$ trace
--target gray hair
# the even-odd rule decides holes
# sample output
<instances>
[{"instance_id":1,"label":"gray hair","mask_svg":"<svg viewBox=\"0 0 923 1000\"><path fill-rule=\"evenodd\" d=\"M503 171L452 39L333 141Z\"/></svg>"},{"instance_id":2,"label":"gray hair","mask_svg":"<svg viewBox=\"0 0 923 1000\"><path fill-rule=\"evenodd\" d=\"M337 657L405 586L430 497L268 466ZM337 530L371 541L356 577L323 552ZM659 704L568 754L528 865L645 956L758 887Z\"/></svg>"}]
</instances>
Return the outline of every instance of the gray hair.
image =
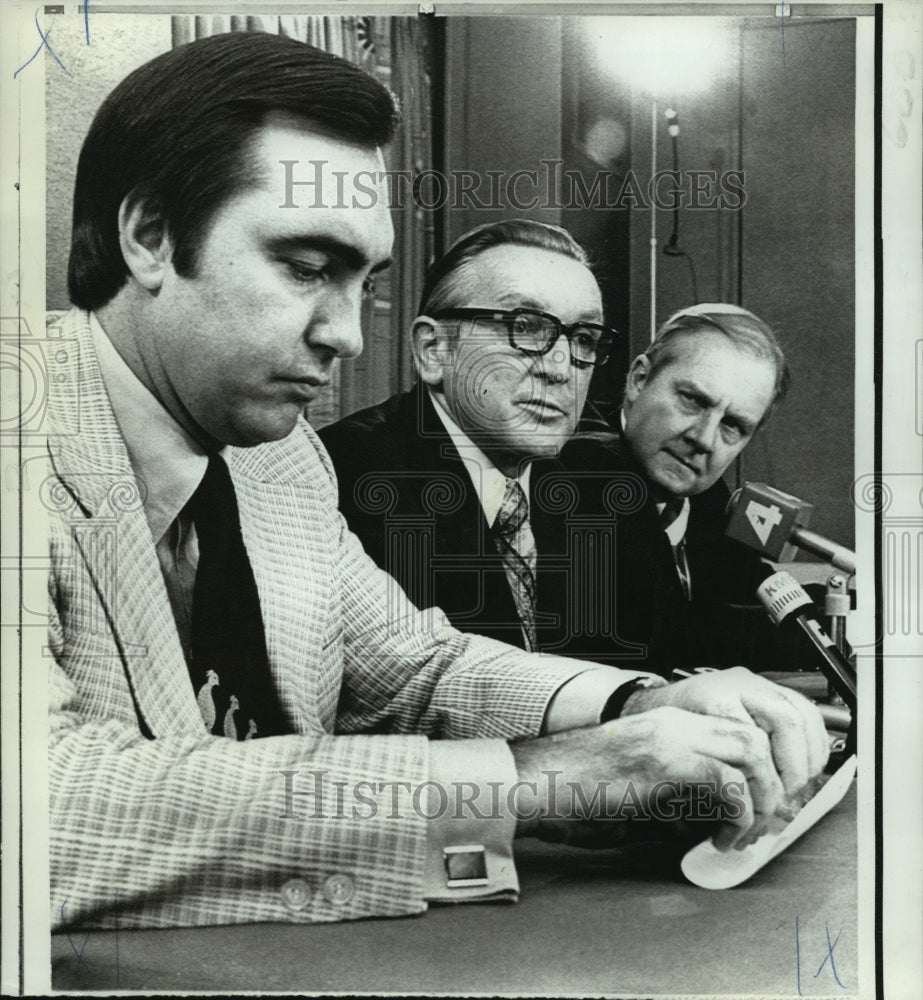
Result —
<instances>
[{"instance_id":1,"label":"gray hair","mask_svg":"<svg viewBox=\"0 0 923 1000\"><path fill-rule=\"evenodd\" d=\"M443 256L430 265L424 284L418 315L433 315L456 304L453 300L457 295L460 280L470 262L483 252L498 246L513 245L544 249L561 254L589 267L587 254L568 232L560 227L532 220L518 218L479 226L459 238Z\"/></svg>"},{"instance_id":2,"label":"gray hair","mask_svg":"<svg viewBox=\"0 0 923 1000\"><path fill-rule=\"evenodd\" d=\"M775 335L769 326L753 313L741 307L725 303L703 303L676 312L661 325L653 341L644 353L649 361L649 378L667 365L675 356L674 347L679 340L710 331L718 332L726 337L738 348L758 358L772 362L775 370L775 383L772 401L763 418L764 423L776 404L784 398L790 384L790 372L788 363Z\"/></svg>"}]
</instances>

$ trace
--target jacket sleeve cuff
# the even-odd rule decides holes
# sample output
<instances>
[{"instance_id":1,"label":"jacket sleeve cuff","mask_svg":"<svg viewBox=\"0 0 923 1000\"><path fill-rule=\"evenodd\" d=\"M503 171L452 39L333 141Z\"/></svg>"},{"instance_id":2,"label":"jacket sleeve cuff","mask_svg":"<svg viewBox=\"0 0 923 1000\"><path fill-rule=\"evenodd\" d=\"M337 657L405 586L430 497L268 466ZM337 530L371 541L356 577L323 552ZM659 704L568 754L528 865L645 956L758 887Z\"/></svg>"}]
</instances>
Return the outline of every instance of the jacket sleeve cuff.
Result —
<instances>
[{"instance_id":1,"label":"jacket sleeve cuff","mask_svg":"<svg viewBox=\"0 0 923 1000\"><path fill-rule=\"evenodd\" d=\"M425 799L427 811L427 855L424 868L423 892L427 901L441 903L489 901L516 901L519 887L513 859L512 845L517 822L507 801L508 791L514 788L518 776L511 752L502 740L463 740L459 741L430 741L430 778Z\"/></svg>"}]
</instances>

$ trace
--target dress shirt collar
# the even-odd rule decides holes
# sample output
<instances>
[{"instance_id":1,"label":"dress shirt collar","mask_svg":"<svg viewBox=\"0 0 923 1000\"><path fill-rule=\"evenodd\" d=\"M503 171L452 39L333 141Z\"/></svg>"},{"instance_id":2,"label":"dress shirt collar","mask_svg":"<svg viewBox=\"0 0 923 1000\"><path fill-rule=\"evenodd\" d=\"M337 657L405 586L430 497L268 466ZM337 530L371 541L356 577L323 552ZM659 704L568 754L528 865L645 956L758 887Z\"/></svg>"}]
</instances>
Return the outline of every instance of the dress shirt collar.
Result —
<instances>
[{"instance_id":1,"label":"dress shirt collar","mask_svg":"<svg viewBox=\"0 0 923 1000\"><path fill-rule=\"evenodd\" d=\"M676 518L664 529L670 543L675 548L683 540L687 528L690 511L690 503L687 496L683 501L682 507ZM626 419L624 410L620 410L620 420L623 437L625 437ZM667 504L662 502L655 504L658 514L661 514ZM626 445L629 446L626 438Z\"/></svg>"},{"instance_id":2,"label":"dress shirt collar","mask_svg":"<svg viewBox=\"0 0 923 1000\"><path fill-rule=\"evenodd\" d=\"M155 544L159 542L195 491L205 473L208 461L205 452L175 420L138 378L116 350L94 313L90 313L90 325L101 371L116 421L126 445L133 469L146 491L144 510Z\"/></svg>"},{"instance_id":3,"label":"dress shirt collar","mask_svg":"<svg viewBox=\"0 0 923 1000\"><path fill-rule=\"evenodd\" d=\"M429 393L434 409L456 448L470 476L481 506L488 524L493 526L500 508L506 488L506 477L457 425L435 394ZM530 461L517 479L524 492L525 496L529 497L531 466Z\"/></svg>"},{"instance_id":4,"label":"dress shirt collar","mask_svg":"<svg viewBox=\"0 0 923 1000\"><path fill-rule=\"evenodd\" d=\"M684 498L683 506L674 521L669 524L664 530L671 544L674 548L682 542L687 528L690 510L690 504L688 498ZM665 504L657 504L658 513L662 513Z\"/></svg>"}]
</instances>

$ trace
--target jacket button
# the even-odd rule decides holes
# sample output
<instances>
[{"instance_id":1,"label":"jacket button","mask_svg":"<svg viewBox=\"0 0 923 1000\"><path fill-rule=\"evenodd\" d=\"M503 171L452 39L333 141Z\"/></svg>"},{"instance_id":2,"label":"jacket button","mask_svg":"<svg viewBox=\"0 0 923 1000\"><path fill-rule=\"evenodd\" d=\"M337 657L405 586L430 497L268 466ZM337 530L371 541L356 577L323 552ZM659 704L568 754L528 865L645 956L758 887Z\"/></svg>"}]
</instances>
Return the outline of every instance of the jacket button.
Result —
<instances>
[{"instance_id":1,"label":"jacket button","mask_svg":"<svg viewBox=\"0 0 923 1000\"><path fill-rule=\"evenodd\" d=\"M324 896L331 904L342 905L350 901L355 893L355 886L352 878L345 874L335 874L328 877L324 882L321 890Z\"/></svg>"},{"instance_id":2,"label":"jacket button","mask_svg":"<svg viewBox=\"0 0 923 1000\"><path fill-rule=\"evenodd\" d=\"M306 908L310 902L312 893L309 885L304 879L294 878L287 881L281 888L281 893L285 904L291 911L300 911Z\"/></svg>"}]
</instances>

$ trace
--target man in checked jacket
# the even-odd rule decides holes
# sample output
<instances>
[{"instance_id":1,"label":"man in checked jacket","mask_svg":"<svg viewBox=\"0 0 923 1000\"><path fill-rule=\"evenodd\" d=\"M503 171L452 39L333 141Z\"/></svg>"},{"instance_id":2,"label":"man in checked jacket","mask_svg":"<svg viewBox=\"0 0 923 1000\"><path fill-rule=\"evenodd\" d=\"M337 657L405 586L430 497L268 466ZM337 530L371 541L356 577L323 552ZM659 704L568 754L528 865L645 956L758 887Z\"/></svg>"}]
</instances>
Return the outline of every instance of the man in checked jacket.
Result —
<instances>
[{"instance_id":1,"label":"man in checked jacket","mask_svg":"<svg viewBox=\"0 0 923 1000\"><path fill-rule=\"evenodd\" d=\"M301 414L337 359L360 352L360 299L371 275L388 261L393 231L380 184L381 152L397 122L392 96L351 64L284 37L244 34L213 37L163 54L122 81L97 114L78 163L69 281L74 308L60 322L48 403L50 475L42 492L51 513L51 911L57 925L156 927L262 921L322 921L419 913L429 902L515 896L514 836L545 836L608 846L624 835L624 823L601 818L597 787L653 803L658 785L715 781L718 822L698 829L729 845L799 792L826 763L826 740L820 717L808 702L740 670L668 685L639 673L533 654L451 628L439 610L417 611L369 559L336 510L336 485L326 454ZM550 806L549 771L586 792L585 807L560 812ZM364 194L342 210L330 207L343 178Z\"/></svg>"}]
</instances>

